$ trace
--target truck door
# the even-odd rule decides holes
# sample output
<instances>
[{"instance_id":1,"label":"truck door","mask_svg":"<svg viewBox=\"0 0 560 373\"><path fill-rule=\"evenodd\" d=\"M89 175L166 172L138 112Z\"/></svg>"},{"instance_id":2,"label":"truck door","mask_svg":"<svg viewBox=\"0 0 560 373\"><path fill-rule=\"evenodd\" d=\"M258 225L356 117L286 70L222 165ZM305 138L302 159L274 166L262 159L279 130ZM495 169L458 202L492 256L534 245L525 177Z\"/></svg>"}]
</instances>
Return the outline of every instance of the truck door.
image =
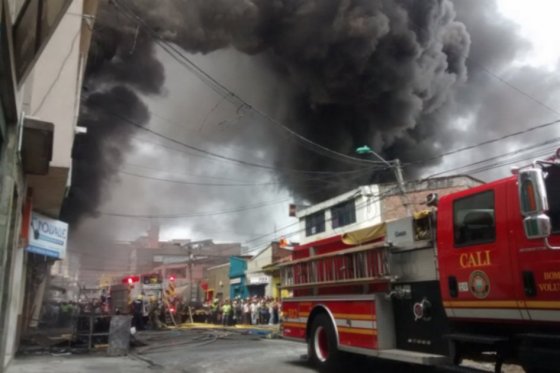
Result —
<instances>
[{"instance_id":1,"label":"truck door","mask_svg":"<svg viewBox=\"0 0 560 373\"><path fill-rule=\"evenodd\" d=\"M517 256L517 263L515 273L516 286L519 300L519 306L523 313L525 319L541 322L560 322L560 250L547 249L543 239L530 240L525 237L517 188L513 183L508 189L508 205L510 217L510 230L512 245ZM549 240L552 245L560 247L560 167L555 166L545 169L545 182L549 204L548 214L551 220L552 228L552 234Z\"/></svg>"},{"instance_id":2,"label":"truck door","mask_svg":"<svg viewBox=\"0 0 560 373\"><path fill-rule=\"evenodd\" d=\"M452 195L447 198L443 197L438 207L438 252L441 287L444 306L449 317L460 319L520 319L521 315L516 303L515 290L512 286L512 256L508 241L506 197L504 182L497 182Z\"/></svg>"}]
</instances>

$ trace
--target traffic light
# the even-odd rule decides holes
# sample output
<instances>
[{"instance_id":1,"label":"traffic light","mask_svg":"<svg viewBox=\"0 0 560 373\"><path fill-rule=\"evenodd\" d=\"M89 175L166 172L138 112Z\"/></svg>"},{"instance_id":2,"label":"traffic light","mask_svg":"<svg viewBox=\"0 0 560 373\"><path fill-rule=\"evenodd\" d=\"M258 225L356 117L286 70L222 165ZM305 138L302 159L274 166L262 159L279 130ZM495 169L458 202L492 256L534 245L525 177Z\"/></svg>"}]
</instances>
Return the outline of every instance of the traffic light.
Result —
<instances>
[{"instance_id":1,"label":"traffic light","mask_svg":"<svg viewBox=\"0 0 560 373\"><path fill-rule=\"evenodd\" d=\"M174 282L176 279L177 278L173 275L170 275L169 277L169 281L170 281Z\"/></svg>"}]
</instances>

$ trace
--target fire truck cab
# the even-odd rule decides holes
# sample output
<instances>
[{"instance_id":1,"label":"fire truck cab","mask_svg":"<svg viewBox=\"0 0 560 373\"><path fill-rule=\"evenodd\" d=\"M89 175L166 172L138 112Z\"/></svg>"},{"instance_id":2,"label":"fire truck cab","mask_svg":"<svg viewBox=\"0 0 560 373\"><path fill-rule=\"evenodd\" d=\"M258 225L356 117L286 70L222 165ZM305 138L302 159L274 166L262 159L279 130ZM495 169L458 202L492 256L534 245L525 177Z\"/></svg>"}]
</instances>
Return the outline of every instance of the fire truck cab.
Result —
<instances>
[{"instance_id":1,"label":"fire truck cab","mask_svg":"<svg viewBox=\"0 0 560 373\"><path fill-rule=\"evenodd\" d=\"M520 364L528 371L558 371L560 344L560 165L555 159L539 163L516 172L514 176L441 197L429 196L431 209L402 219L383 223L307 243L296 248L293 261L281 265L282 286L293 291L294 297L283 300L283 337L308 343L309 357L321 372L341 371L339 366L348 362L348 354L357 354L421 365L456 366L465 358L493 361L498 372L505 361Z\"/></svg>"}]
</instances>

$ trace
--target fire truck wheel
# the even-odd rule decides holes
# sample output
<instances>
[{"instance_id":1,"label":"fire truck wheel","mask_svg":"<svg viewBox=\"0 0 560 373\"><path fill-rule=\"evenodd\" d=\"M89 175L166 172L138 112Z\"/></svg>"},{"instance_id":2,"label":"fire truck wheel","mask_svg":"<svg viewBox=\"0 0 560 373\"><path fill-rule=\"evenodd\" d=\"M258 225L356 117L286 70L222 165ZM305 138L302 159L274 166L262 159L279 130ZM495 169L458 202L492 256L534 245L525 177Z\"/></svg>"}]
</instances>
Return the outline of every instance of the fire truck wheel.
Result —
<instances>
[{"instance_id":1,"label":"fire truck wheel","mask_svg":"<svg viewBox=\"0 0 560 373\"><path fill-rule=\"evenodd\" d=\"M313 320L310 337L308 341L309 356L311 361L321 373L328 373L341 372L337 369L341 361L341 353L337 348L336 334L332 323L326 314L320 314Z\"/></svg>"}]
</instances>

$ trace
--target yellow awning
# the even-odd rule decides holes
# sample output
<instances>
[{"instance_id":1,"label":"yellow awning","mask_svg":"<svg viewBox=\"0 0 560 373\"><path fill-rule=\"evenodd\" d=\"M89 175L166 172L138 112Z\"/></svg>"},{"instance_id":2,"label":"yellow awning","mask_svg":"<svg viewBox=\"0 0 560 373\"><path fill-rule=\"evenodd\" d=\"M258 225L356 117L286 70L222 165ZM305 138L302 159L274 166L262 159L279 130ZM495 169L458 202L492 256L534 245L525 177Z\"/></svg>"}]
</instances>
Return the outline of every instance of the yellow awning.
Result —
<instances>
[{"instance_id":1,"label":"yellow awning","mask_svg":"<svg viewBox=\"0 0 560 373\"><path fill-rule=\"evenodd\" d=\"M421 211L415 212L414 212L413 216L414 220L418 220L426 217L430 215L431 211L432 210L426 209Z\"/></svg>"},{"instance_id":2,"label":"yellow awning","mask_svg":"<svg viewBox=\"0 0 560 373\"><path fill-rule=\"evenodd\" d=\"M345 233L342 236L342 242L348 245L358 245L367 242L375 240L383 237L386 233L386 223L380 223L380 224L373 226L356 230L351 232Z\"/></svg>"}]
</instances>

